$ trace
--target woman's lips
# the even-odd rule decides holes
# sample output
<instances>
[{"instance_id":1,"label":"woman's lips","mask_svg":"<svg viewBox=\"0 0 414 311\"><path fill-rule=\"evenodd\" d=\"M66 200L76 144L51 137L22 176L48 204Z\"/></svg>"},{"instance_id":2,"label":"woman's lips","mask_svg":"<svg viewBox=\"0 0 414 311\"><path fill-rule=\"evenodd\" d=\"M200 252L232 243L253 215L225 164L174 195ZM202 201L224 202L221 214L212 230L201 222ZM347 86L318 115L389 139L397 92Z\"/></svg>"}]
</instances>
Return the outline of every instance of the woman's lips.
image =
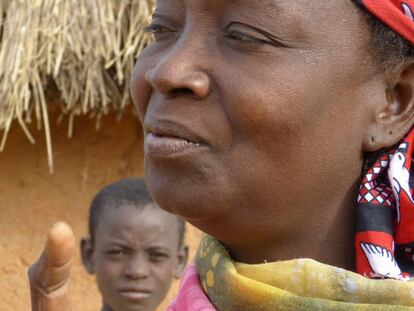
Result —
<instances>
[{"instance_id":1,"label":"woman's lips","mask_svg":"<svg viewBox=\"0 0 414 311\"><path fill-rule=\"evenodd\" d=\"M144 143L145 149L145 153L150 156L157 157L162 157L178 155L183 154L200 151L202 149L208 147L204 144L200 143L191 142L183 138L167 136L161 136L154 133L148 133L145 137Z\"/></svg>"}]
</instances>

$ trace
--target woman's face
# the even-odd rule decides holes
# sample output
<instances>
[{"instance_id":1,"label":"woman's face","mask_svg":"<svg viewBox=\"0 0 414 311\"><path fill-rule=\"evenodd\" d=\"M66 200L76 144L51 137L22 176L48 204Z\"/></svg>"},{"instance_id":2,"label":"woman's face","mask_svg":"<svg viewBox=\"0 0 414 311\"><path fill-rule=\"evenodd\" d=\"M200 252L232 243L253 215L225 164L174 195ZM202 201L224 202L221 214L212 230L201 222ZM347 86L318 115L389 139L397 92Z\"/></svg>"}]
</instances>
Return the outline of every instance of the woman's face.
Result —
<instances>
[{"instance_id":1,"label":"woman's face","mask_svg":"<svg viewBox=\"0 0 414 311\"><path fill-rule=\"evenodd\" d=\"M378 102L384 100L384 82L380 75L375 74L375 66L369 52L370 32L358 9L350 0L337 1L279 0L159 0L151 28L156 39L141 55L136 65L132 79L132 95L145 131L145 159L146 181L153 197L162 208L182 216L203 230L231 243L234 235L243 240L266 239L267 235L283 235L327 220L337 206L346 202L348 205L361 171L363 137Z\"/></svg>"}]
</instances>

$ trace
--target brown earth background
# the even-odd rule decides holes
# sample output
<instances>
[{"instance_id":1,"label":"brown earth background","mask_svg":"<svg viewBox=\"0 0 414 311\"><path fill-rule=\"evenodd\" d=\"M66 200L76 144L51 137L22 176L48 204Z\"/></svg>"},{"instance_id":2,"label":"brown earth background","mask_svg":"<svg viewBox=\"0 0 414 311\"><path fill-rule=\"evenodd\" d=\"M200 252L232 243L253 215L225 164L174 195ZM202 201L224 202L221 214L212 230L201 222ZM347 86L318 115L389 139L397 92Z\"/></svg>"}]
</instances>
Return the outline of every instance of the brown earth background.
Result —
<instances>
[{"instance_id":1,"label":"brown earth background","mask_svg":"<svg viewBox=\"0 0 414 311\"><path fill-rule=\"evenodd\" d=\"M56 116L51 116L51 122L55 168L54 174L49 173L43 132L31 127L31 131L37 141L36 145L31 145L17 125L13 126L9 136L5 151L0 154L0 311L17 311L30 310L30 298L28 289L27 274L28 266L35 260L42 250L46 235L54 221L61 220L68 222L73 228L78 239L87 234L87 219L89 203L94 194L105 185L121 178L143 175L142 132L133 111L126 113L118 123L115 115L110 114L102 118L100 131L96 131L96 121L87 117L75 118L73 139L67 139L67 118L58 125ZM78 253L73 269L71 283L73 310L98 311L102 303L93 278L83 270ZM187 226L186 240L190 247L192 259L200 238L200 232L193 227ZM176 281L162 306L158 310L165 310L166 305L175 295L178 285Z\"/></svg>"}]
</instances>

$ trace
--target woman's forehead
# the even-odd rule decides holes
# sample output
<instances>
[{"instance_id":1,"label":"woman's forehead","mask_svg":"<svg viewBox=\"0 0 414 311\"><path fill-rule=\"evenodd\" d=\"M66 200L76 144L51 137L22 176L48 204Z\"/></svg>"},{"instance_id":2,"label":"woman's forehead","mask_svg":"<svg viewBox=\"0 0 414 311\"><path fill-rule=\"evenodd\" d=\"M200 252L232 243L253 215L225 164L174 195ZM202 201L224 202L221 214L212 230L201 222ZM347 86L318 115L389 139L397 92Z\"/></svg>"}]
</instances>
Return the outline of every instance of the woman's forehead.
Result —
<instances>
[{"instance_id":1,"label":"woman's forehead","mask_svg":"<svg viewBox=\"0 0 414 311\"><path fill-rule=\"evenodd\" d=\"M300 21L308 26L317 25L327 25L334 27L341 24L342 21L347 20L350 24L359 10L352 0L337 0L333 1L319 0L314 0L310 1L306 0L157 0L156 13L168 14L179 17L195 14L201 14L216 18L241 15L247 16L252 19L261 20L266 19L276 23L286 19L292 22Z\"/></svg>"},{"instance_id":2,"label":"woman's forehead","mask_svg":"<svg viewBox=\"0 0 414 311\"><path fill-rule=\"evenodd\" d=\"M370 34L369 28L359 9L352 0L338 0L332 1L318 0L191 0L158 0L155 15L167 16L176 23L180 25L188 21L192 24L202 24L213 30L212 24L225 27L232 22L243 22L265 30L273 34L286 37L290 40L297 41L304 45L311 45L323 40L329 44L341 37L341 45L347 46L346 42L353 44L360 39L360 42L355 45L365 45Z\"/></svg>"},{"instance_id":3,"label":"woman's forehead","mask_svg":"<svg viewBox=\"0 0 414 311\"><path fill-rule=\"evenodd\" d=\"M337 0L333 1L317 0L307 1L309 0L157 0L157 6L168 4L188 8L197 7L201 7L205 9L222 7L224 6L241 7L249 7L257 9L275 9L282 10L295 7L299 9L304 8L318 9L325 8L325 9L336 8L339 10L341 6L345 8L347 4L352 4L352 0Z\"/></svg>"}]
</instances>

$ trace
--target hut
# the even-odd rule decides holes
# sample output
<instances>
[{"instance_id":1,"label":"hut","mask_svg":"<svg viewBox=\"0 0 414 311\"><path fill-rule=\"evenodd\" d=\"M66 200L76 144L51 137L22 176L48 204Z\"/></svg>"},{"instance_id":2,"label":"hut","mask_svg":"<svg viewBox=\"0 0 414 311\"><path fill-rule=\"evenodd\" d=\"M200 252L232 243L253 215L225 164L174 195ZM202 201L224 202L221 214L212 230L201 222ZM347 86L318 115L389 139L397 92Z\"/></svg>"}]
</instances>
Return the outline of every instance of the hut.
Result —
<instances>
[{"instance_id":1,"label":"hut","mask_svg":"<svg viewBox=\"0 0 414 311\"><path fill-rule=\"evenodd\" d=\"M56 220L65 220L73 227L78 238L86 234L88 206L93 195L104 185L115 180L129 176L143 176L142 130L130 102L128 81L136 56L151 39L143 30L149 19L154 6L153 0L23 0L1 0L0 5L0 100L0 254L0 311L29 310L29 295L27 277L27 268L40 253L49 227ZM74 266L71 282L74 310L95 311L100 308L100 298L93 279L84 272L78 256ZM187 238L193 251L199 237L197 229L189 228ZM174 295L176 284L169 297Z\"/></svg>"}]
</instances>

